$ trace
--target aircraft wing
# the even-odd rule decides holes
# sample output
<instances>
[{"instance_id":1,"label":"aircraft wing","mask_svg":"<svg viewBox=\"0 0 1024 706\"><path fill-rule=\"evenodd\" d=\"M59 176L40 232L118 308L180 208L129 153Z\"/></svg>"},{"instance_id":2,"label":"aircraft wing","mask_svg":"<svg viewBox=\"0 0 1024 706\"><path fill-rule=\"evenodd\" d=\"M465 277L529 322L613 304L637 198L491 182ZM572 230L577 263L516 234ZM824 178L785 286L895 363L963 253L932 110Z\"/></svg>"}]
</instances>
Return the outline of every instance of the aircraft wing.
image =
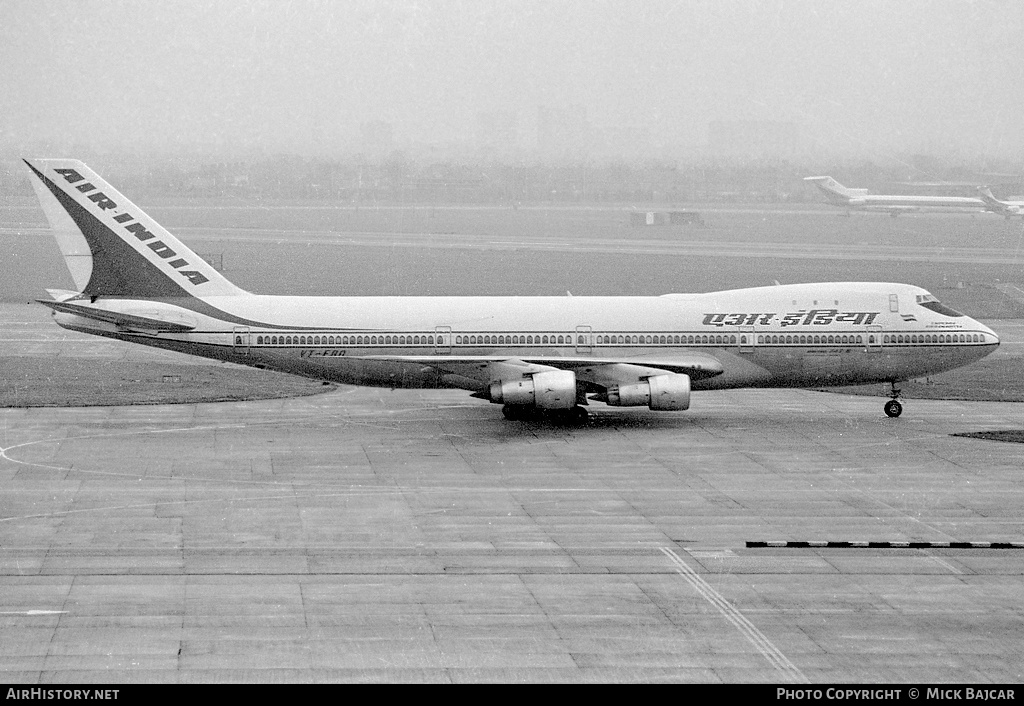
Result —
<instances>
[{"instance_id":1,"label":"aircraft wing","mask_svg":"<svg viewBox=\"0 0 1024 706\"><path fill-rule=\"evenodd\" d=\"M184 316L169 312L153 310L128 313L65 301L36 300L40 303L56 311L114 324L120 329L147 333L162 332L186 332L196 328L196 323Z\"/></svg>"},{"instance_id":2,"label":"aircraft wing","mask_svg":"<svg viewBox=\"0 0 1024 706\"><path fill-rule=\"evenodd\" d=\"M514 358L498 356L359 356L363 360L416 363L436 368L444 373L470 379L485 384L497 379L522 378L541 372L555 370L569 370L576 374L577 379L601 388L611 385L631 384L650 377L670 373L685 374L695 381L723 374L723 364L715 357L702 353L684 351L668 355L642 355L617 358L575 357L549 357L545 356Z\"/></svg>"}]
</instances>

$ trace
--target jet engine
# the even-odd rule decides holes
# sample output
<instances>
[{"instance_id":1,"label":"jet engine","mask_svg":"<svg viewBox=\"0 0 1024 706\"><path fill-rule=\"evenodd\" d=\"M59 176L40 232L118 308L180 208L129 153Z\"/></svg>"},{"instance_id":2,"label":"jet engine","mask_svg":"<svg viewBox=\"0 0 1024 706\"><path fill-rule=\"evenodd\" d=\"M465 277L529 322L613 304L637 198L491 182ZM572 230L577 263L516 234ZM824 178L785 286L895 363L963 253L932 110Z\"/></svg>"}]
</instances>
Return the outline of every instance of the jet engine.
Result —
<instances>
[{"instance_id":1,"label":"jet engine","mask_svg":"<svg viewBox=\"0 0 1024 706\"><path fill-rule=\"evenodd\" d=\"M491 383L489 389L490 401L494 403L518 406L534 406L541 409L570 409L574 407L577 395L575 373L571 371L553 370L534 374L530 377L508 381L497 380Z\"/></svg>"},{"instance_id":2,"label":"jet engine","mask_svg":"<svg viewBox=\"0 0 1024 706\"><path fill-rule=\"evenodd\" d=\"M606 403L611 406L638 406L647 405L651 410L664 411L679 411L688 409L690 400L690 377L685 374L664 374L650 377L638 383L608 388Z\"/></svg>"}]
</instances>

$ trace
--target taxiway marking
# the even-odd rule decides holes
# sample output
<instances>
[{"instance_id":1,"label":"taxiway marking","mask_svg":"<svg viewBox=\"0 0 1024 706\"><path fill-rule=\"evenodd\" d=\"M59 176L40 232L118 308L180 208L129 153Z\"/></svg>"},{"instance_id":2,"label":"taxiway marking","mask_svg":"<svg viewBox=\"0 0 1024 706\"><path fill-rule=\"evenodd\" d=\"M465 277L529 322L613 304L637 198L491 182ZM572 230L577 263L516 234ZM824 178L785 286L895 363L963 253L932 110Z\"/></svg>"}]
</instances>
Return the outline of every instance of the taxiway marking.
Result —
<instances>
[{"instance_id":1,"label":"taxiway marking","mask_svg":"<svg viewBox=\"0 0 1024 706\"><path fill-rule=\"evenodd\" d=\"M691 567L669 548L661 547L661 551L673 562L678 573L706 600L710 603L751 642L761 655L790 682L801 683L810 683L807 678L768 638L735 607L697 574Z\"/></svg>"}]
</instances>

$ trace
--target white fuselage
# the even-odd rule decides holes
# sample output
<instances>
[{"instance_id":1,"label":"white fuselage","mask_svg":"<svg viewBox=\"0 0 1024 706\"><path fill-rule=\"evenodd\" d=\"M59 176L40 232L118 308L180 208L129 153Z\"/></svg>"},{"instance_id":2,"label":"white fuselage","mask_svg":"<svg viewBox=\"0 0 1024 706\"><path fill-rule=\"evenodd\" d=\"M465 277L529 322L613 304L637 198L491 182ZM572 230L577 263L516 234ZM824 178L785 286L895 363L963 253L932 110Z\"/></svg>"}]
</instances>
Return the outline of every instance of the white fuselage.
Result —
<instances>
[{"instance_id":1,"label":"white fuselage","mask_svg":"<svg viewBox=\"0 0 1024 706\"><path fill-rule=\"evenodd\" d=\"M61 326L207 357L345 383L402 388L454 387L481 390L487 383L489 361L520 360L542 364L558 360L560 368L575 368L581 380L592 361L627 359L645 365L670 367L677 359L704 356L721 367L713 376L693 379L693 389L846 385L906 380L955 368L989 354L999 343L993 331L969 317L944 315L916 303L927 291L910 285L871 283L821 283L651 297L365 297L228 296L204 299L218 314L180 307L170 299L163 303L100 299L95 305L123 311L135 306L166 309L196 322L195 330L177 333L136 331L67 313L54 314Z\"/></svg>"}]
</instances>

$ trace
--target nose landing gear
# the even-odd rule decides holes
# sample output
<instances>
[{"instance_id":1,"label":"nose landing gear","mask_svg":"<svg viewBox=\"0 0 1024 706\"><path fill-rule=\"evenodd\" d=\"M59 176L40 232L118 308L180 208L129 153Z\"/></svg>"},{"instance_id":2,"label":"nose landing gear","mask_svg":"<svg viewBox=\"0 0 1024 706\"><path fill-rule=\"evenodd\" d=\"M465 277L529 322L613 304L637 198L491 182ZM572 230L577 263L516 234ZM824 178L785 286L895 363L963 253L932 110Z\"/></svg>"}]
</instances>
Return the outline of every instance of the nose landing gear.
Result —
<instances>
[{"instance_id":1,"label":"nose landing gear","mask_svg":"<svg viewBox=\"0 0 1024 706\"><path fill-rule=\"evenodd\" d=\"M884 411L887 416L891 418L895 418L900 416L903 410L902 404L898 400L901 390L897 387L895 382L891 382L891 398L884 406Z\"/></svg>"}]
</instances>

